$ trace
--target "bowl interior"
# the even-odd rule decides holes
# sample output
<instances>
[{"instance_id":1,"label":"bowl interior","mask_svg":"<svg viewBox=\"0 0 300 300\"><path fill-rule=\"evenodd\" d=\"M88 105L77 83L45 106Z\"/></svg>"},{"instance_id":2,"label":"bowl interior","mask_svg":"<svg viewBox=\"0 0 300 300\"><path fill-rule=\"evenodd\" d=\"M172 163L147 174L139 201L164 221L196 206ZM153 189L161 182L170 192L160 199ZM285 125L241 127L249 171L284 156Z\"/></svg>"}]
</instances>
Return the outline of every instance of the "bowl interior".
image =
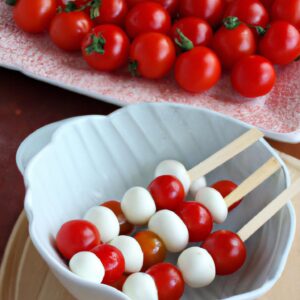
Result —
<instances>
[{"instance_id":1,"label":"bowl interior","mask_svg":"<svg viewBox=\"0 0 300 300\"><path fill-rule=\"evenodd\" d=\"M123 295L110 288L101 286L87 286L85 282L70 274L64 262L57 253L54 246L54 240L59 227L66 221L82 217L85 211L92 206L111 199L121 199L126 189L137 185L146 187L153 178L154 170L157 164L163 159L175 159L180 161L189 169L218 150L248 129L244 124L208 111L183 106L160 104L143 104L124 108L107 117L97 116L90 116L72 121L62 126L55 134L51 143L32 160L25 174L27 188L26 211L29 217L31 238L41 254L54 272L68 289L79 299L98 299L106 293L106 299L127 299ZM288 250L288 242L291 237L292 220L289 210L286 206L246 243L248 252L247 262L241 270L230 276L218 277L209 287L201 289L186 289L184 299L223 299L238 295L248 299L262 291L262 287L277 277L283 257ZM231 213L225 223L213 229L224 228L236 231L240 228L287 186L286 172L282 169L244 199L241 205ZM211 173L207 177L209 185L220 179L230 179L238 183L242 181L274 154L270 147L263 141L259 141L245 151ZM177 255L171 255L168 259L175 263Z\"/></svg>"}]
</instances>

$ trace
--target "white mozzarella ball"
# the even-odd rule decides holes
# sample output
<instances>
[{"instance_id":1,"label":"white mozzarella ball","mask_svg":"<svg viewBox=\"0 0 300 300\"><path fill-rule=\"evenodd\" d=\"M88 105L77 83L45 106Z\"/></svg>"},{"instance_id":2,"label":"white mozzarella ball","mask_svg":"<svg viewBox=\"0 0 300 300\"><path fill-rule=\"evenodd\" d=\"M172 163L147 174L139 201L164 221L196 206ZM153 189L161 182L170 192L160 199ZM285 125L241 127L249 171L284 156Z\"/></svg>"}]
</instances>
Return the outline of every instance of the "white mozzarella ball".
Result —
<instances>
[{"instance_id":1,"label":"white mozzarella ball","mask_svg":"<svg viewBox=\"0 0 300 300\"><path fill-rule=\"evenodd\" d=\"M144 188L140 187L133 187L126 192L121 202L121 208L127 220L131 223L135 225L143 225L147 223L151 217L156 211L156 207L155 202L148 190Z\"/></svg>"},{"instance_id":2,"label":"white mozzarella ball","mask_svg":"<svg viewBox=\"0 0 300 300\"><path fill-rule=\"evenodd\" d=\"M189 239L189 235L188 230L186 226L182 220L173 212L169 210L161 210L152 216L148 224L149 230L157 234L163 241L168 251L173 252L179 252L183 250L187 246Z\"/></svg>"},{"instance_id":3,"label":"white mozzarella ball","mask_svg":"<svg viewBox=\"0 0 300 300\"><path fill-rule=\"evenodd\" d=\"M207 186L207 184L206 180L204 176L201 177L191 183L190 190L189 189L190 195L193 198L191 199L195 199L197 192L202 188Z\"/></svg>"},{"instance_id":4,"label":"white mozzarella ball","mask_svg":"<svg viewBox=\"0 0 300 300\"><path fill-rule=\"evenodd\" d=\"M184 188L186 195L188 192L191 184L189 175L188 174L186 169L183 164L177 161L173 160L167 160L163 161L156 167L155 172L155 178L159 176L166 175L171 175L177 178L182 184Z\"/></svg>"},{"instance_id":5,"label":"white mozzarella ball","mask_svg":"<svg viewBox=\"0 0 300 300\"><path fill-rule=\"evenodd\" d=\"M193 288L199 288L204 287L210 284L214 279L216 275L216 270L215 265L213 259L209 253L205 249L198 247L192 247L183 251L180 255L178 259L178 266L183 276L184 280L186 284Z\"/></svg>"},{"instance_id":6,"label":"white mozzarella ball","mask_svg":"<svg viewBox=\"0 0 300 300\"><path fill-rule=\"evenodd\" d=\"M82 251L84 252L79 252L73 256L69 262L69 266L71 271L76 274L82 278L92 282L99 283L97 284L101 283L105 274L105 270L103 265L99 258L93 253L92 252Z\"/></svg>"},{"instance_id":7,"label":"white mozzarella ball","mask_svg":"<svg viewBox=\"0 0 300 300\"><path fill-rule=\"evenodd\" d=\"M126 280L123 286L122 291L132 300L158 300L158 292L154 281L152 277L149 275L145 273L134 273L129 276Z\"/></svg>"},{"instance_id":8,"label":"white mozzarella ball","mask_svg":"<svg viewBox=\"0 0 300 300\"><path fill-rule=\"evenodd\" d=\"M226 220L228 213L228 209L225 201L221 194L216 190L210 187L204 187L198 191L196 196L195 201L199 203L204 205L210 212L215 222L219 224L224 222Z\"/></svg>"},{"instance_id":9,"label":"white mozzarella ball","mask_svg":"<svg viewBox=\"0 0 300 300\"><path fill-rule=\"evenodd\" d=\"M110 243L112 245L119 249L123 255L125 260L125 272L129 273L133 273L138 272L140 271L143 265L144 256L141 248L139 244L134 238L129 236L122 235L113 239Z\"/></svg>"},{"instance_id":10,"label":"white mozzarella ball","mask_svg":"<svg viewBox=\"0 0 300 300\"><path fill-rule=\"evenodd\" d=\"M116 216L113 212L113 211L106 207L102 206L95 206L88 210L85 215L84 219L94 224L98 230L100 234L101 240L104 244L110 241L114 238L119 235L120 229L119 221L118 220Z\"/></svg>"}]
</instances>

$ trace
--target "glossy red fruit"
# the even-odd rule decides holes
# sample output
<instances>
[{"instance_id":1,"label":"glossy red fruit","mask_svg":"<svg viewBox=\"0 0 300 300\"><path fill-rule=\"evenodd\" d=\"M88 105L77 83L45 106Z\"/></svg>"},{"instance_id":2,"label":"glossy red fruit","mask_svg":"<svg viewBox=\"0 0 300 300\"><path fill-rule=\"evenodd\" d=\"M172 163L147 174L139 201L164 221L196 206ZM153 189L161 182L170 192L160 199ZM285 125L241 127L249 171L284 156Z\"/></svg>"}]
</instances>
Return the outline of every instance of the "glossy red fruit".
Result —
<instances>
[{"instance_id":1,"label":"glossy red fruit","mask_svg":"<svg viewBox=\"0 0 300 300\"><path fill-rule=\"evenodd\" d=\"M227 230L220 230L211 234L205 241L201 246L209 252L215 262L216 270L217 275L228 275L233 273L240 269L243 265L246 259L247 253L244 243L237 234Z\"/></svg>"},{"instance_id":2,"label":"glossy red fruit","mask_svg":"<svg viewBox=\"0 0 300 300\"><path fill-rule=\"evenodd\" d=\"M178 268L169 263L160 263L148 269L146 273L150 275L154 279L158 292L159 300L178 300L182 297L184 290L184 281L181 273Z\"/></svg>"},{"instance_id":3,"label":"glossy red fruit","mask_svg":"<svg viewBox=\"0 0 300 300\"><path fill-rule=\"evenodd\" d=\"M125 261L123 256L121 252L115 247L111 245L107 244L103 244L97 246L91 250L101 261L104 267L105 271L105 275L103 280L102 283L106 284L110 284L114 283L122 278L122 276L125 271Z\"/></svg>"},{"instance_id":4,"label":"glossy red fruit","mask_svg":"<svg viewBox=\"0 0 300 300\"><path fill-rule=\"evenodd\" d=\"M200 242L206 239L211 232L213 227L213 219L210 213L204 206L199 203L190 201L192 202L183 202L179 207L176 212L177 214L182 220L185 224L188 230L189 234L189 242Z\"/></svg>"},{"instance_id":5,"label":"glossy red fruit","mask_svg":"<svg viewBox=\"0 0 300 300\"><path fill-rule=\"evenodd\" d=\"M166 209L170 210L175 211L184 200L185 194L184 188L182 184L176 177L169 175L163 175L156 178L152 181L148 187L148 189L152 196L156 204L157 210Z\"/></svg>"},{"instance_id":6,"label":"glossy red fruit","mask_svg":"<svg viewBox=\"0 0 300 300\"><path fill-rule=\"evenodd\" d=\"M63 224L57 234L56 239L56 245L58 249L62 256L68 260L72 258L72 256L79 252L84 251L89 251L96 246L100 244L100 235L96 227L91 223L87 221L83 220L73 220Z\"/></svg>"},{"instance_id":7,"label":"glossy red fruit","mask_svg":"<svg viewBox=\"0 0 300 300\"><path fill-rule=\"evenodd\" d=\"M122 291L123 286L125 282L129 275L125 274L124 274L119 278L121 279L119 279L114 282L110 284L109 285L119 290L120 291Z\"/></svg>"}]
</instances>

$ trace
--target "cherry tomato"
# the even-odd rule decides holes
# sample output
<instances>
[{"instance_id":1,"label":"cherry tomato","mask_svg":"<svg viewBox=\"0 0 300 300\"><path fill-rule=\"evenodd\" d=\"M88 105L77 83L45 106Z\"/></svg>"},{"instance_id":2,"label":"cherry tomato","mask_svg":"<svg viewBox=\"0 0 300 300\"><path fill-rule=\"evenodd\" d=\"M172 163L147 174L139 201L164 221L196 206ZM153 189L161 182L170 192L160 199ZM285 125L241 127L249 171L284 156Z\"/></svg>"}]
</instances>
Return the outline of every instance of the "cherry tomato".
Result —
<instances>
[{"instance_id":1,"label":"cherry tomato","mask_svg":"<svg viewBox=\"0 0 300 300\"><path fill-rule=\"evenodd\" d=\"M178 300L182 297L184 290L184 281L181 273L178 268L169 263L160 263L155 265L148 269L146 273L150 275L154 279L158 292L158 296L159 300Z\"/></svg>"},{"instance_id":2,"label":"cherry tomato","mask_svg":"<svg viewBox=\"0 0 300 300\"><path fill-rule=\"evenodd\" d=\"M175 47L171 39L167 36L160 33L153 32L149 33L142 34L135 38L131 46L130 51L130 56L131 62L130 67L133 73L137 72L139 74L143 77L150 79L159 79L163 77L169 73L175 61L176 55Z\"/></svg>"},{"instance_id":3,"label":"cherry tomato","mask_svg":"<svg viewBox=\"0 0 300 300\"><path fill-rule=\"evenodd\" d=\"M89 251L96 246L100 244L100 235L96 227L91 223L87 221L83 220L73 220L63 224L57 234L56 239L56 244L58 249L62 256L68 260L72 258L72 256L81 251Z\"/></svg>"},{"instance_id":4,"label":"cherry tomato","mask_svg":"<svg viewBox=\"0 0 300 300\"><path fill-rule=\"evenodd\" d=\"M16 4L13 9L13 16L14 20L18 27L27 32L32 33L40 33L47 30L53 17L55 16L56 12L57 5L56 0L18 0Z\"/></svg>"},{"instance_id":5,"label":"cherry tomato","mask_svg":"<svg viewBox=\"0 0 300 300\"><path fill-rule=\"evenodd\" d=\"M92 0L57 0L58 7L66 8L69 3L71 3L75 5L77 9L78 8L79 8L89 3Z\"/></svg>"},{"instance_id":6,"label":"cherry tomato","mask_svg":"<svg viewBox=\"0 0 300 300\"><path fill-rule=\"evenodd\" d=\"M237 62L233 69L231 73L231 82L234 89L243 96L251 98L256 97L262 96L270 92L273 87L275 83L276 75L273 65L265 58L261 56L255 55L251 55L243 58Z\"/></svg>"},{"instance_id":7,"label":"cherry tomato","mask_svg":"<svg viewBox=\"0 0 300 300\"><path fill-rule=\"evenodd\" d=\"M175 78L180 87L190 92L195 93L203 92L209 89L216 84L219 79L221 75L221 65L219 60L215 53L211 50L203 46L199 46L194 48L193 49L182 54L178 57L175 66Z\"/></svg>"},{"instance_id":8,"label":"cherry tomato","mask_svg":"<svg viewBox=\"0 0 300 300\"><path fill-rule=\"evenodd\" d=\"M225 17L234 16L239 18L240 21L244 22L249 25L259 26L264 27L266 27L269 21L269 17L267 11L263 5L259 0L235 0L230 3L225 12L224 18Z\"/></svg>"},{"instance_id":9,"label":"cherry tomato","mask_svg":"<svg viewBox=\"0 0 300 300\"><path fill-rule=\"evenodd\" d=\"M99 12L99 16L95 18L94 19L97 24L110 24L121 25L124 23L127 12L128 11L127 6L126 0L102 0L100 1Z\"/></svg>"},{"instance_id":10,"label":"cherry tomato","mask_svg":"<svg viewBox=\"0 0 300 300\"><path fill-rule=\"evenodd\" d=\"M180 32L187 38L192 42L193 46L209 46L212 40L213 32L210 26L207 22L202 19L194 17L186 17L175 22L172 28L171 35L173 39L178 41L181 46L179 46L185 50L190 50L189 47L185 47L185 43L184 38L182 39Z\"/></svg>"},{"instance_id":11,"label":"cherry tomato","mask_svg":"<svg viewBox=\"0 0 300 300\"><path fill-rule=\"evenodd\" d=\"M259 45L260 53L267 58L274 64L287 64L293 62L300 54L300 34L298 30L292 25L285 21L274 21L270 26L266 33L261 40Z\"/></svg>"},{"instance_id":12,"label":"cherry tomato","mask_svg":"<svg viewBox=\"0 0 300 300\"><path fill-rule=\"evenodd\" d=\"M220 230L211 234L200 247L205 248L211 255L215 263L216 269L216 273L219 275L226 275L231 274L235 272L242 267L246 259L247 253L244 243L237 234L227 230Z\"/></svg>"},{"instance_id":13,"label":"cherry tomato","mask_svg":"<svg viewBox=\"0 0 300 300\"><path fill-rule=\"evenodd\" d=\"M120 235L130 235L134 229L134 225L128 222L126 218L121 209L121 203L118 201L117 201L111 200L113 201L108 201L106 202L101 204L101 206L104 206L112 210L117 217L119 222L120 228Z\"/></svg>"},{"instance_id":14,"label":"cherry tomato","mask_svg":"<svg viewBox=\"0 0 300 300\"><path fill-rule=\"evenodd\" d=\"M156 204L157 210L166 209L172 210L176 210L180 204L184 201L185 193L184 188L182 184L176 177L169 175L163 175L156 178L152 181L148 187L148 189L152 196Z\"/></svg>"},{"instance_id":15,"label":"cherry tomato","mask_svg":"<svg viewBox=\"0 0 300 300\"><path fill-rule=\"evenodd\" d=\"M83 12L73 12L68 12L70 13L63 12L56 15L53 19L51 23L49 33L52 40L58 47L62 49L67 51L71 51L80 50L82 41L85 36L92 28L92 22L89 17Z\"/></svg>"},{"instance_id":16,"label":"cherry tomato","mask_svg":"<svg viewBox=\"0 0 300 300\"><path fill-rule=\"evenodd\" d=\"M129 275L125 274L124 274L119 278L121 279L119 279L114 282L110 284L109 285L119 290L120 291L122 291L123 286L125 282Z\"/></svg>"},{"instance_id":17,"label":"cherry tomato","mask_svg":"<svg viewBox=\"0 0 300 300\"><path fill-rule=\"evenodd\" d=\"M260 0L260 1L269 12L273 4L274 0Z\"/></svg>"},{"instance_id":18,"label":"cherry tomato","mask_svg":"<svg viewBox=\"0 0 300 300\"><path fill-rule=\"evenodd\" d=\"M150 267L156 264L164 261L166 257L166 248L162 240L154 233L150 231L142 231L137 233L134 237L137 240L141 247L144 255L143 269L144 271L148 269Z\"/></svg>"},{"instance_id":19,"label":"cherry tomato","mask_svg":"<svg viewBox=\"0 0 300 300\"><path fill-rule=\"evenodd\" d=\"M125 260L120 250L113 246L108 244L103 244L97 246L91 250L101 261L104 267L105 271L105 275L103 279L103 283L106 284L111 284L116 282L116 281L121 279L123 274L125 271Z\"/></svg>"},{"instance_id":20,"label":"cherry tomato","mask_svg":"<svg viewBox=\"0 0 300 300\"><path fill-rule=\"evenodd\" d=\"M176 13L178 8L179 0L153 0L150 2L155 2L159 3L168 11L170 15L174 16ZM127 3L129 7L132 7L137 4L142 2L146 2L150 0L127 0Z\"/></svg>"},{"instance_id":21,"label":"cherry tomato","mask_svg":"<svg viewBox=\"0 0 300 300\"><path fill-rule=\"evenodd\" d=\"M213 219L209 211L202 205L196 202L183 202L179 207L176 212L186 225L189 232L189 242L200 242L206 239L211 232L213 227Z\"/></svg>"},{"instance_id":22,"label":"cherry tomato","mask_svg":"<svg viewBox=\"0 0 300 300\"><path fill-rule=\"evenodd\" d=\"M242 23L233 26L237 26L231 29L230 25L225 22L223 26L215 33L213 40L213 48L220 59L224 68L231 69L236 62L243 57L249 55L254 54L256 50L256 42L253 33L249 27Z\"/></svg>"},{"instance_id":23,"label":"cherry tomato","mask_svg":"<svg viewBox=\"0 0 300 300\"><path fill-rule=\"evenodd\" d=\"M227 196L239 186L233 182L229 180L222 180L213 184L211 187L215 189L220 192L224 199ZM236 207L241 203L242 199L237 202L229 207L229 211L233 210Z\"/></svg>"},{"instance_id":24,"label":"cherry tomato","mask_svg":"<svg viewBox=\"0 0 300 300\"><path fill-rule=\"evenodd\" d=\"M300 0L287 0L289 1L283 0L275 0L272 7L272 19L275 20L283 20L287 21L292 24L297 28L300 30Z\"/></svg>"},{"instance_id":25,"label":"cherry tomato","mask_svg":"<svg viewBox=\"0 0 300 300\"><path fill-rule=\"evenodd\" d=\"M129 12L126 17L125 25L127 34L132 38L134 38L142 33L151 32L158 32L166 34L168 33L171 27L171 20L170 16L166 10L159 4L154 2L143 2L134 6Z\"/></svg>"},{"instance_id":26,"label":"cherry tomato","mask_svg":"<svg viewBox=\"0 0 300 300\"><path fill-rule=\"evenodd\" d=\"M113 71L125 65L127 61L128 57L129 49L129 40L124 31L120 28L114 25L101 25L92 29L92 30L84 39L82 43L82 53L84 58L89 65L94 68L101 71Z\"/></svg>"},{"instance_id":27,"label":"cherry tomato","mask_svg":"<svg viewBox=\"0 0 300 300\"><path fill-rule=\"evenodd\" d=\"M179 8L179 12L182 18L183 17L192 16L201 18L207 21L211 26L215 27L220 24L221 21L223 16L225 4L224 5L224 0L181 0L180 3Z\"/></svg>"}]
</instances>

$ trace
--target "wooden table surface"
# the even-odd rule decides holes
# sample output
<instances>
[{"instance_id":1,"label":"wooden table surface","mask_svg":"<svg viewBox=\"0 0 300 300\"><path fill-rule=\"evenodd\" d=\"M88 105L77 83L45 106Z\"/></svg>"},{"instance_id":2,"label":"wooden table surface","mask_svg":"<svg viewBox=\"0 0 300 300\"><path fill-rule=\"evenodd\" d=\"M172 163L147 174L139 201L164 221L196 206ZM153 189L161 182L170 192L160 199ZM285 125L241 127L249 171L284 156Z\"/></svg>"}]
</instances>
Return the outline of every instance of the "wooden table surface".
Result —
<instances>
[{"instance_id":1,"label":"wooden table surface","mask_svg":"<svg viewBox=\"0 0 300 300\"><path fill-rule=\"evenodd\" d=\"M23 139L32 132L40 127L52 122L73 116L89 114L108 114L119 107L112 105L57 88L47 84L33 80L19 73L0 68L0 262L3 255L4 249L14 224L23 207L24 193L24 187L21 175L18 171L15 162L15 156L17 148ZM292 145L274 142L270 142L273 146L282 151L300 158L300 144L296 145Z\"/></svg>"}]
</instances>

